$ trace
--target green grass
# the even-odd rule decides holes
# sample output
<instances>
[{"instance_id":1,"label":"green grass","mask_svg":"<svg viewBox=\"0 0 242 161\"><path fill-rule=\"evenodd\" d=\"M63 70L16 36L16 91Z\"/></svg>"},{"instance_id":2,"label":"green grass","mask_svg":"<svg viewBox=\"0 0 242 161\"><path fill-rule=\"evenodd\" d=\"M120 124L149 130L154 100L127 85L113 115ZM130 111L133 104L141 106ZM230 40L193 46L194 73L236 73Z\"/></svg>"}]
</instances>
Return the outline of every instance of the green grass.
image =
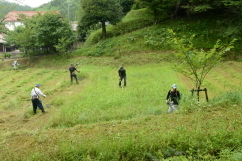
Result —
<instances>
[{"instance_id":1,"label":"green grass","mask_svg":"<svg viewBox=\"0 0 242 161\"><path fill-rule=\"evenodd\" d=\"M99 160L142 161L158 160L181 161L201 160L238 161L242 159L242 150L241 146L242 138L241 132L242 94L242 66L241 62L229 61L219 63L207 76L201 88L208 88L209 102L206 102L204 93L200 92L200 102L197 102L197 98L191 96L191 91L194 87L190 80L172 70L172 61L174 55L170 52L171 48L166 44L167 29L172 29L182 36L197 35L195 41L196 47L207 48L212 46L217 39L222 37L218 32L218 25L209 19L199 20L189 20L181 19L162 22L162 24L146 27L152 23L149 13L144 9L130 12L118 26L108 26L107 31L109 39L100 41L100 31L93 32L84 46L70 54L70 59L57 55L27 58L20 59L20 70L14 72L9 61L0 62L0 98L1 102L0 111L0 160L27 160L31 161L64 160L72 160L95 161ZM43 115L38 111L38 115L33 115L29 92L37 82L41 84L41 90L48 96L42 101L48 113ZM183 95L180 104L180 110L172 114L167 113L168 108L165 102L167 92L175 82ZM77 64L77 69L81 71L78 75L80 84L70 84L68 67L72 63ZM123 88L118 87L118 69L122 64L127 71L127 87ZM228 37L224 37L223 42L228 41Z\"/></svg>"},{"instance_id":2,"label":"green grass","mask_svg":"<svg viewBox=\"0 0 242 161\"><path fill-rule=\"evenodd\" d=\"M200 103L197 103L196 98L192 98L189 90L193 88L191 82L171 69L171 64L165 60L172 56L168 53L154 53L125 55L117 59L110 57L78 57L59 62L51 57L37 60L41 63L25 69L16 71L10 70L2 64L4 69L0 71L1 88L3 95L1 95L0 144L2 151L0 156L1 160L49 160L150 160L154 159L163 160L237 160L241 159L241 130L239 126L241 122L241 70L241 62L222 62L208 74L208 78L205 82L205 86L208 90L210 102L206 103L204 93L201 93ZM43 101L44 105L52 105L47 108L48 114L44 115L38 114L34 117L29 99L29 94L35 83L40 83L42 91L48 96ZM172 114L167 114L167 107L165 99L167 93L173 83L177 83L179 89L183 94L179 112ZM80 64L77 68L82 72L78 74L81 83L70 85L68 69L71 62ZM127 87L123 88L118 87L118 68L123 64L127 71ZM20 59L20 62L29 60Z\"/></svg>"},{"instance_id":3,"label":"green grass","mask_svg":"<svg viewBox=\"0 0 242 161\"><path fill-rule=\"evenodd\" d=\"M153 24L151 14L145 9L141 10L133 10L126 15L121 22L116 25L107 26L107 35L108 39L102 40L101 37L101 29L96 31L92 32L83 46L74 53L76 55L97 56L113 56L119 58L120 56L136 52L164 51L173 50L167 43L167 37L169 34L166 30L171 29L175 32L182 37L189 37L195 34L194 40L194 44L196 48L201 48L206 50L212 48L219 38L223 44L230 43L235 37L236 39L234 51L226 53L225 58L232 60L240 60L241 54L241 49L239 43L241 45L240 34L233 34L233 32L229 32L230 26L226 26L229 24L223 24L223 17L220 15L211 15L205 18L195 16L191 18L180 18L165 20L161 23L156 25L151 25ZM136 15L142 15L141 17ZM149 21L143 21L145 20L151 20ZM229 34L226 36L224 35Z\"/></svg>"}]
</instances>

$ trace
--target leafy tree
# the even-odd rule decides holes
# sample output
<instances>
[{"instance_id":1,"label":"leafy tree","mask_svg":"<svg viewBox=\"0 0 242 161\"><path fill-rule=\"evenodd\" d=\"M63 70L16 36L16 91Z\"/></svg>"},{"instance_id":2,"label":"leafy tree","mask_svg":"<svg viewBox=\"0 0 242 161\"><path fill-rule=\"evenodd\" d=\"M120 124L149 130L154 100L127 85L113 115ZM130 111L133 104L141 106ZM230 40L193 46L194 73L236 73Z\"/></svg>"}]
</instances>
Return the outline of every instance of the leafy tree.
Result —
<instances>
[{"instance_id":1,"label":"leafy tree","mask_svg":"<svg viewBox=\"0 0 242 161\"><path fill-rule=\"evenodd\" d=\"M207 51L202 49L199 49L195 48L192 42L194 35L187 39L186 38L177 36L172 30L169 30L170 35L171 34L168 38L168 42L176 51L176 55L175 53L176 58L174 64L174 70L181 73L188 78L193 82L196 88L198 93L198 98L199 96L199 90L206 76L213 67L219 62L223 59L223 57L224 53L230 51L230 49L234 48L233 44L237 40L235 39L232 41L227 45L221 44L219 39L216 43L213 48Z\"/></svg>"},{"instance_id":2,"label":"leafy tree","mask_svg":"<svg viewBox=\"0 0 242 161\"><path fill-rule=\"evenodd\" d=\"M33 30L28 30L24 27L23 26L19 26L15 28L15 30L8 32L8 36L6 38L7 44L5 44L9 46L13 45L26 52L26 54L27 56L30 51L34 50L35 46L36 39L31 35L35 34L33 32Z\"/></svg>"},{"instance_id":3,"label":"leafy tree","mask_svg":"<svg viewBox=\"0 0 242 161\"><path fill-rule=\"evenodd\" d=\"M57 51L55 46L59 44L60 40L67 39L68 37L68 42L71 42L68 44L70 44L74 41L75 37L73 32L71 26L67 20L63 19L61 15L59 13L53 12L49 12L42 15L40 13L36 15L35 15L31 18L26 18L23 14L21 17L24 23L24 28L23 26L19 27L14 31L10 32L8 38L7 36L7 41L22 48L24 51L30 54L33 52L41 52L45 51L46 53L55 52ZM66 45L67 48L70 45Z\"/></svg>"},{"instance_id":4,"label":"leafy tree","mask_svg":"<svg viewBox=\"0 0 242 161\"><path fill-rule=\"evenodd\" d=\"M29 6L25 6L17 4L19 3L14 3L17 2L21 2L21 0L14 0L16 1L14 2L9 2L4 0L0 0L0 4L1 8L0 13L4 12L5 10L5 8L6 7L13 9L15 10L13 11L24 11L31 10L31 7ZM3 8L2 7L2 5L6 6Z\"/></svg>"},{"instance_id":5,"label":"leafy tree","mask_svg":"<svg viewBox=\"0 0 242 161\"><path fill-rule=\"evenodd\" d=\"M4 23L3 21L5 20L7 13L11 11L11 10L15 8L15 5L7 5L1 2L0 5L1 10L0 13L0 33L7 33L8 29L6 28Z\"/></svg>"},{"instance_id":6,"label":"leafy tree","mask_svg":"<svg viewBox=\"0 0 242 161\"><path fill-rule=\"evenodd\" d=\"M131 9L134 3L134 0L119 0L119 2L122 8L122 12L125 14L127 14Z\"/></svg>"},{"instance_id":7,"label":"leafy tree","mask_svg":"<svg viewBox=\"0 0 242 161\"><path fill-rule=\"evenodd\" d=\"M102 38L106 38L106 24L104 23L108 23L115 24L121 20L122 16L122 9L119 3L118 4L116 0L81 0L81 8L82 6L81 15L82 15L80 23L84 26L89 27L92 25L97 25L95 24L101 23L102 29Z\"/></svg>"},{"instance_id":8,"label":"leafy tree","mask_svg":"<svg viewBox=\"0 0 242 161\"><path fill-rule=\"evenodd\" d=\"M175 4L181 1L179 0L136 0L136 5L137 5L141 7L146 7L152 11L154 15L155 21L154 19L155 23L156 23L167 18L170 18L171 16L174 12Z\"/></svg>"},{"instance_id":9,"label":"leafy tree","mask_svg":"<svg viewBox=\"0 0 242 161\"><path fill-rule=\"evenodd\" d=\"M72 44L73 44L73 38L66 38L62 37L64 38L59 39L59 41L57 45L54 45L55 49L56 47L57 52L61 54L65 54L68 59L68 49L70 49Z\"/></svg>"},{"instance_id":10,"label":"leafy tree","mask_svg":"<svg viewBox=\"0 0 242 161\"><path fill-rule=\"evenodd\" d=\"M78 8L80 7L79 4L79 0L53 0L48 3L44 4L39 7L34 9L34 10L39 11L60 11L62 15L66 18L69 18L70 21L76 21L78 18Z\"/></svg>"}]
</instances>

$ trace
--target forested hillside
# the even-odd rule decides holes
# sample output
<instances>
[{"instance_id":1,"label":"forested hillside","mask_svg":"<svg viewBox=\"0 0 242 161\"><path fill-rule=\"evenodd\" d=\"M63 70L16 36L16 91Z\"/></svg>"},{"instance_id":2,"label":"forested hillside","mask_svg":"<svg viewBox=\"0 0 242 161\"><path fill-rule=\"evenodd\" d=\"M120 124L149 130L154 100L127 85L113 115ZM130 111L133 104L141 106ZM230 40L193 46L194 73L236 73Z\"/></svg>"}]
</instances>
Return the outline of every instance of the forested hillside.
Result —
<instances>
[{"instance_id":1,"label":"forested hillside","mask_svg":"<svg viewBox=\"0 0 242 161\"><path fill-rule=\"evenodd\" d=\"M63 16L70 19L70 21L77 21L79 16L78 10L80 7L80 0L53 0L48 3L44 4L39 7L33 9L33 10L38 11L60 11Z\"/></svg>"},{"instance_id":2,"label":"forested hillside","mask_svg":"<svg viewBox=\"0 0 242 161\"><path fill-rule=\"evenodd\" d=\"M17 4L19 3L14 3L3 0L0 1L1 11L0 9L0 14L4 12L4 9L1 5L8 6L6 7L10 7L13 9L11 10L18 11L27 11L33 9L29 6L25 6Z\"/></svg>"}]
</instances>

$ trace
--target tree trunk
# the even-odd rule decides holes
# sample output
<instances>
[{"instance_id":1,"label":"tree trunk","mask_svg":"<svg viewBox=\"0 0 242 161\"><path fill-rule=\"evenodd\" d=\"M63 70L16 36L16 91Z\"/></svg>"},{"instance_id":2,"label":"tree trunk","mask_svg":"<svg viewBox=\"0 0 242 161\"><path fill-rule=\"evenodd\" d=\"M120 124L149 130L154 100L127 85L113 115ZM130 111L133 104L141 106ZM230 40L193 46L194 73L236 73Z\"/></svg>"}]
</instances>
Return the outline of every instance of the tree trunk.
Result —
<instances>
[{"instance_id":1,"label":"tree trunk","mask_svg":"<svg viewBox=\"0 0 242 161\"><path fill-rule=\"evenodd\" d=\"M180 1L178 1L176 5L176 8L174 12L171 17L172 18L176 17L178 12L178 10L180 6Z\"/></svg>"},{"instance_id":2,"label":"tree trunk","mask_svg":"<svg viewBox=\"0 0 242 161\"><path fill-rule=\"evenodd\" d=\"M106 37L106 27L105 22L101 22L102 24L102 38L105 39Z\"/></svg>"}]
</instances>

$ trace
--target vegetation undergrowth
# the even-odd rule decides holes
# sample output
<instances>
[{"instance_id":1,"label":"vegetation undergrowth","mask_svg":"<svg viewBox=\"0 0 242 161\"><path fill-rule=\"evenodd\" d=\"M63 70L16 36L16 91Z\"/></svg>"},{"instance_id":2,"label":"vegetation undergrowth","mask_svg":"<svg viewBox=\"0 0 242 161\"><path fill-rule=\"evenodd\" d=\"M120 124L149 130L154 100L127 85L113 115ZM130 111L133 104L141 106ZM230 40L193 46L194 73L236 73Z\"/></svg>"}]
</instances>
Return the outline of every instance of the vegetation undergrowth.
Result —
<instances>
[{"instance_id":1,"label":"vegetation undergrowth","mask_svg":"<svg viewBox=\"0 0 242 161\"><path fill-rule=\"evenodd\" d=\"M0 71L1 77L1 90L5 92L1 96L2 103L0 110L1 115L0 126L0 134L1 160L126 160L230 160L241 160L241 130L239 126L241 122L241 62L222 62L212 70L205 82L205 86L208 90L209 102L205 102L205 97L202 92L199 104L196 98L191 96L192 84L184 77L171 69L171 64L165 60L173 58L170 53L154 53L123 55L119 59L112 57L75 57L67 60L59 58L47 57L40 57L34 62L23 59L18 60L20 64L25 64L24 68L17 71L12 70L8 62L1 64L3 70ZM38 114L34 117L29 99L29 94L35 83L40 83L42 91L48 96L42 100L48 111L45 115ZM167 93L173 83L177 83L182 95L179 112L172 114L167 114L167 107L165 99ZM80 84L70 85L68 69L70 63L75 63L77 68L82 72L78 74ZM123 88L118 87L118 69L122 64L127 70L127 87ZM221 82L225 77L227 81Z\"/></svg>"},{"instance_id":2,"label":"vegetation undergrowth","mask_svg":"<svg viewBox=\"0 0 242 161\"><path fill-rule=\"evenodd\" d=\"M126 15L121 23L114 26L111 25L107 27L107 33L109 38L104 40L101 39L101 30L98 30L92 33L87 40L84 46L83 46L74 53L75 55L100 56L114 56L118 58L125 54L142 51L144 52L155 51L165 51L173 49L166 43L169 34L168 29L171 29L175 32L182 37L184 36L189 37L195 34L194 40L194 44L197 48L201 48L205 50L212 48L218 39L220 39L222 43L227 43L231 41L235 38L239 39L235 43L235 50L225 55L226 59L235 60L240 60L241 57L240 50L241 52L239 35L233 35L233 33L225 26L229 24L224 24L222 16L214 13L208 17L204 18L198 15L192 18L176 18L164 21L156 25L152 25L152 21L142 26L137 25L136 21L142 21L142 19L136 19L134 15L141 13L147 13L141 18L146 19L150 15L147 10L143 9L141 10L135 10ZM129 22L131 25L125 25L121 28L116 30L123 33L117 33L115 28L119 28L120 24Z\"/></svg>"},{"instance_id":3,"label":"vegetation undergrowth","mask_svg":"<svg viewBox=\"0 0 242 161\"><path fill-rule=\"evenodd\" d=\"M20 58L19 70L13 71L10 61L0 62L0 82L1 98L0 116L0 160L82 160L86 161L103 160L130 160L135 161L146 160L175 160L242 160L242 150L241 145L242 137L240 128L242 108L241 100L242 90L242 66L241 62L229 61L221 62L210 71L201 87L208 89L209 102L206 102L205 95L201 91L199 103L195 95L191 97L191 91L194 87L190 81L179 73L172 71L172 62L174 55L170 52L171 48L166 43L167 29L172 29L182 35L196 34L197 47L208 48L219 38L211 20L198 20L188 21L181 19L175 22L173 20L138 30L134 23L126 33L124 24L134 21L129 15L146 11L142 10L131 12L118 27L124 29L122 33L116 33L114 25L108 28L111 38L99 41L98 31L90 35L89 42L70 55L69 59L60 55L36 56L29 58ZM47 95L46 99L41 99L48 113L43 115L38 111L38 115L33 115L30 99L30 91L36 83L40 83L42 91ZM182 94L179 111L172 114L167 114L166 94L174 83L178 84L178 88ZM68 67L72 62L81 73L77 73L80 84L70 84ZM118 87L118 70L121 65L127 70L127 87L122 88ZM201 36L200 30L206 28L207 32ZM226 36L222 41L227 42ZM239 56L232 54L233 58Z\"/></svg>"}]
</instances>

